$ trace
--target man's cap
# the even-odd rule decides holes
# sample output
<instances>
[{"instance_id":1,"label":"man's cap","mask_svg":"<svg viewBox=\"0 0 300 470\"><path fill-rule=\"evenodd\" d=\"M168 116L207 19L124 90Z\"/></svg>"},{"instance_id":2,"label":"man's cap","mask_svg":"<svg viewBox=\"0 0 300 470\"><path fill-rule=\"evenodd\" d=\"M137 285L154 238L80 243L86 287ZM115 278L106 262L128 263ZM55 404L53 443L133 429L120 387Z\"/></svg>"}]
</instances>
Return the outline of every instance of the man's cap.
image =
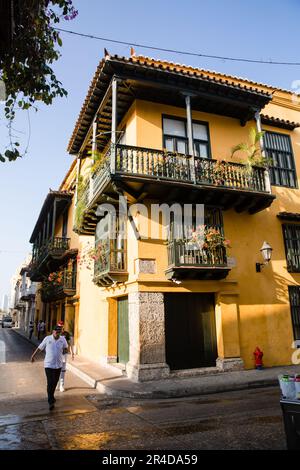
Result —
<instances>
[{"instance_id":1,"label":"man's cap","mask_svg":"<svg viewBox=\"0 0 300 470\"><path fill-rule=\"evenodd\" d=\"M56 326L52 329L55 331L61 331L61 327L57 325L58 326Z\"/></svg>"}]
</instances>

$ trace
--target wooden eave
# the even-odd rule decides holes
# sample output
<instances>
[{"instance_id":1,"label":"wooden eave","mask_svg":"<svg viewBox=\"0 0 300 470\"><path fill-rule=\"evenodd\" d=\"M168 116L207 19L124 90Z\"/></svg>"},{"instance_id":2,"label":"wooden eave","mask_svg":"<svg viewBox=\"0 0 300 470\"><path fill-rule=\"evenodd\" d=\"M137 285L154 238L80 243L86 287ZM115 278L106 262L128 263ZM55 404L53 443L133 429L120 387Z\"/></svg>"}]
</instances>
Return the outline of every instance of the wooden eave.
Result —
<instances>
[{"instance_id":1,"label":"wooden eave","mask_svg":"<svg viewBox=\"0 0 300 470\"><path fill-rule=\"evenodd\" d=\"M181 107L185 106L184 92L192 93L192 109L223 115L239 119L242 124L253 118L256 111L262 109L272 98L271 94L252 87L248 87L225 80L221 80L194 72L175 71L170 68L157 67L116 56L109 57L102 60L98 67L69 143L68 150L70 154L78 154L97 111L103 99L109 88L112 79L115 75L121 79L118 89L118 123L120 122L135 99L142 99ZM110 129L111 111L111 99L109 99L98 116L98 130ZM110 137L100 138L100 147L104 148Z\"/></svg>"},{"instance_id":2,"label":"wooden eave","mask_svg":"<svg viewBox=\"0 0 300 470\"><path fill-rule=\"evenodd\" d=\"M49 212L52 208L55 200L59 203L57 205L56 216L56 220L61 214L65 208L67 206L71 204L73 193L64 191L50 191L46 197L39 215L30 239L30 243L34 243L41 227L45 221Z\"/></svg>"},{"instance_id":3,"label":"wooden eave","mask_svg":"<svg viewBox=\"0 0 300 470\"><path fill-rule=\"evenodd\" d=\"M227 277L231 269L226 266L176 266L168 267L168 268L165 272L166 277L169 281L173 278L177 280L219 280L223 279Z\"/></svg>"},{"instance_id":4,"label":"wooden eave","mask_svg":"<svg viewBox=\"0 0 300 470\"><path fill-rule=\"evenodd\" d=\"M300 127L300 123L283 119L277 118L267 115L261 114L261 122L264 124L275 127L289 130L293 130L296 128Z\"/></svg>"},{"instance_id":5,"label":"wooden eave","mask_svg":"<svg viewBox=\"0 0 300 470\"><path fill-rule=\"evenodd\" d=\"M299 213L281 212L277 214L277 218L278 218L281 220L285 220L289 221L300 222L300 213Z\"/></svg>"}]
</instances>

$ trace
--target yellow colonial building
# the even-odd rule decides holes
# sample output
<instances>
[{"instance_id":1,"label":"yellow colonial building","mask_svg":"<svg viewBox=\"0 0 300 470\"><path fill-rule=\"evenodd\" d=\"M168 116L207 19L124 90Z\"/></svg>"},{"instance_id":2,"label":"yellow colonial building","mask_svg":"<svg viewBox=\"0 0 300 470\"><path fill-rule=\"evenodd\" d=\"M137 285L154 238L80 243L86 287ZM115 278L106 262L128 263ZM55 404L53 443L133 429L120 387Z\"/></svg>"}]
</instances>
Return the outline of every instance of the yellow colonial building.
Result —
<instances>
[{"instance_id":1,"label":"yellow colonial building","mask_svg":"<svg viewBox=\"0 0 300 470\"><path fill-rule=\"evenodd\" d=\"M43 240L43 229L54 237L64 237L64 214L74 209L71 251L78 248L77 291L71 299L75 308L75 341L78 353L94 361L122 366L130 378L141 381L217 370L237 370L254 367L253 352L257 346L263 351L265 367L291 364L293 340L300 339L300 199L298 176L300 172L300 103L291 92L244 79L135 55L128 58L107 55L100 63L90 86L67 150L77 157L61 189L76 186L72 205L69 193L48 196L31 240ZM46 224L57 196L63 199L54 223Z\"/></svg>"},{"instance_id":2,"label":"yellow colonial building","mask_svg":"<svg viewBox=\"0 0 300 470\"><path fill-rule=\"evenodd\" d=\"M33 245L32 260L29 267L29 273L31 280L38 283L36 295L36 314L35 323L42 319L46 326L45 333L50 333L59 320L65 321L65 330L74 333L75 326L75 311L77 303L76 291L77 273L78 236L73 230L74 204L74 195L76 179L76 166L74 161L68 173L64 179L59 190L55 191L50 190L45 199L31 236L30 241Z\"/></svg>"}]
</instances>

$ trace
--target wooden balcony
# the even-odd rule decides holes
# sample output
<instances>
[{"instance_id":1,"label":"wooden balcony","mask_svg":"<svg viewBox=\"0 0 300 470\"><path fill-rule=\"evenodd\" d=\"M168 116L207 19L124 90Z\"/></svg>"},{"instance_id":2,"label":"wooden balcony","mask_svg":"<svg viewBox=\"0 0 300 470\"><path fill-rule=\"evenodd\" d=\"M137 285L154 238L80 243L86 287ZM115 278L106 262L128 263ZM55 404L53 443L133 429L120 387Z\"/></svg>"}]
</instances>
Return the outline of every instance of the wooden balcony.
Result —
<instances>
[{"instance_id":1,"label":"wooden balcony","mask_svg":"<svg viewBox=\"0 0 300 470\"><path fill-rule=\"evenodd\" d=\"M46 241L39 247L34 246L33 251L33 255L32 260L30 266L30 277L32 281L42 281L44 272L50 272L55 269L68 254L71 250L70 249L70 239L62 237L55 237Z\"/></svg>"},{"instance_id":2,"label":"wooden balcony","mask_svg":"<svg viewBox=\"0 0 300 470\"><path fill-rule=\"evenodd\" d=\"M105 240L102 244L103 250L101 256L96 259L94 265L94 276L93 281L97 286L107 287L116 283L126 281L128 277L127 266L126 240L122 240L124 246L122 248L118 248L116 240L112 239L110 240Z\"/></svg>"},{"instance_id":3,"label":"wooden balcony","mask_svg":"<svg viewBox=\"0 0 300 470\"><path fill-rule=\"evenodd\" d=\"M25 287L25 288L21 290L20 300L23 301L28 301L33 300L35 299L36 291L35 285L31 285L30 287Z\"/></svg>"},{"instance_id":4,"label":"wooden balcony","mask_svg":"<svg viewBox=\"0 0 300 470\"><path fill-rule=\"evenodd\" d=\"M87 234L93 234L95 229L96 221L94 210L97 204L117 197L116 193L121 192L132 201L139 200L146 197L158 199L167 202L179 201L189 203L197 202L203 204L216 205L224 210L233 208L238 212L247 211L251 214L258 212L270 206L275 197L271 193L268 171L261 167L254 167L250 169L245 165L233 162L202 158L193 158L186 155L145 148L122 145L116 145L116 148L107 153L106 158L101 166L95 172L86 184L85 190L82 194L79 203L84 206L84 214L82 222L75 227L76 232Z\"/></svg>"},{"instance_id":5,"label":"wooden balcony","mask_svg":"<svg viewBox=\"0 0 300 470\"><path fill-rule=\"evenodd\" d=\"M166 277L170 280L192 279L205 280L216 280L225 278L228 274L230 270L227 265L226 249L222 246L214 248L213 250L201 249L195 242L177 241L169 241L167 246L168 252L168 268L166 271Z\"/></svg>"},{"instance_id":6,"label":"wooden balcony","mask_svg":"<svg viewBox=\"0 0 300 470\"><path fill-rule=\"evenodd\" d=\"M73 297L76 293L76 279L77 275L76 271L69 270L65 268L62 272L61 281L59 282L54 282L44 281L42 285L41 296L43 302L49 302L65 298L66 297Z\"/></svg>"}]
</instances>

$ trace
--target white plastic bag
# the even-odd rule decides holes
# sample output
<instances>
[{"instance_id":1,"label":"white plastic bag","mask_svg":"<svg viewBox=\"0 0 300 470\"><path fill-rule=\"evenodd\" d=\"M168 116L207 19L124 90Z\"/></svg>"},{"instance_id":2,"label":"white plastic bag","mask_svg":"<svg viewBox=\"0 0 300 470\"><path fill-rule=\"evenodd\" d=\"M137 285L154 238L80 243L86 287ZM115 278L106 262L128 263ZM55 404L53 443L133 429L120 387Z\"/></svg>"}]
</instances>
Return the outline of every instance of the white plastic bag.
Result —
<instances>
[{"instance_id":1,"label":"white plastic bag","mask_svg":"<svg viewBox=\"0 0 300 470\"><path fill-rule=\"evenodd\" d=\"M278 377L280 385L281 391L283 398L288 399L294 400L296 398L296 394L295 381L290 379L288 381L283 379L283 375L279 375Z\"/></svg>"}]
</instances>

